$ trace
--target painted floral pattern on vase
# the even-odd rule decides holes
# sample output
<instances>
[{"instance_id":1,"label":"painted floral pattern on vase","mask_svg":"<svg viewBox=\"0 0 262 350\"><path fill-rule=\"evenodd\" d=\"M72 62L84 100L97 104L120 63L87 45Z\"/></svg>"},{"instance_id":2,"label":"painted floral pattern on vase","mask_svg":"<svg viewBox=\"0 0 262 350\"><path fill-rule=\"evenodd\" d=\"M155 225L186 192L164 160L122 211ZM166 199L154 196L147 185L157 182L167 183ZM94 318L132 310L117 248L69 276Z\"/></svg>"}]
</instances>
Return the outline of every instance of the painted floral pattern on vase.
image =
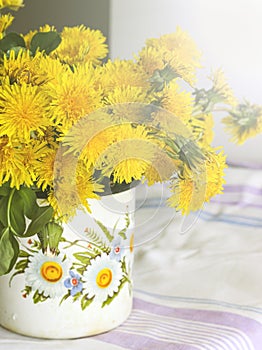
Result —
<instances>
[{"instance_id":1,"label":"painted floral pattern on vase","mask_svg":"<svg viewBox=\"0 0 262 350\"><path fill-rule=\"evenodd\" d=\"M103 307L111 303L117 296L125 284L129 285L130 295L132 290L132 281L131 277L133 257L133 247L134 237L132 232L129 227L130 223L129 215L125 214L125 226L121 230L117 229L117 223L111 231L107 228L99 221L95 220L98 229L90 228L86 228L84 234L83 238L71 240L62 237L58 249L55 253L49 251L43 252L38 241L30 239L24 243L18 260L15 267L15 271L10 280L11 285L14 276L24 274L25 287L22 291L22 297L27 298L32 298L35 304L52 299L57 301L59 305L69 300L80 303L82 310L89 306L92 302L97 302Z\"/></svg>"}]
</instances>

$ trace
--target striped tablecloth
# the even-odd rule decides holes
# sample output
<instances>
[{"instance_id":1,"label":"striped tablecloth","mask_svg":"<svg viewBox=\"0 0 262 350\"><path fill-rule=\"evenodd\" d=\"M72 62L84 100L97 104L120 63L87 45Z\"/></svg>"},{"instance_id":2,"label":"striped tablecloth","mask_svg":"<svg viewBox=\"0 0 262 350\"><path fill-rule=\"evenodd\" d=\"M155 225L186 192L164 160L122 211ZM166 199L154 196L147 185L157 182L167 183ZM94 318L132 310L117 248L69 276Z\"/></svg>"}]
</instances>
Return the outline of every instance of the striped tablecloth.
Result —
<instances>
[{"instance_id":1,"label":"striped tablecloth","mask_svg":"<svg viewBox=\"0 0 262 350\"><path fill-rule=\"evenodd\" d=\"M20 336L0 328L0 349L7 350L70 349L85 350L119 350L124 349L149 350L262 350L262 170L232 167L227 169L225 191L223 195L219 195L204 207L202 211L185 219L164 205L168 190L161 186L155 186L147 190L144 186L137 187L137 213L136 252L134 272L134 304L132 314L126 322L115 330L97 336L72 340L40 340Z\"/></svg>"}]
</instances>

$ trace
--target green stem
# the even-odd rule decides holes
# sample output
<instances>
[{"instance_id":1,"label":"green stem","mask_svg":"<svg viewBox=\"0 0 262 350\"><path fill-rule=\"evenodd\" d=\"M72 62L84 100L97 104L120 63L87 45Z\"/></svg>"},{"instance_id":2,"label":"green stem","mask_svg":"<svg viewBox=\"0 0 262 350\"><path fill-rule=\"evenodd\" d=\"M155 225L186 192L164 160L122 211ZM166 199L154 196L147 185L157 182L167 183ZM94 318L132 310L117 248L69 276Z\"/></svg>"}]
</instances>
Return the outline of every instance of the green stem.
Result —
<instances>
[{"instance_id":1,"label":"green stem","mask_svg":"<svg viewBox=\"0 0 262 350\"><path fill-rule=\"evenodd\" d=\"M81 240L77 240L73 242L71 242L65 239L64 242L64 243L68 243L69 245L64 247L64 249L67 249L73 246L75 246L86 249L90 249L86 246L84 246L76 242L80 242L80 241L89 243L89 241ZM92 242L91 244L95 246L101 250L98 245Z\"/></svg>"},{"instance_id":2,"label":"green stem","mask_svg":"<svg viewBox=\"0 0 262 350\"><path fill-rule=\"evenodd\" d=\"M73 242L67 241L69 240L64 239L63 243L68 243L68 246L65 246L64 249L67 249L73 247L71 246L75 246L86 249L88 248L85 246L83 246L77 242L80 242L80 240L77 240ZM85 242L83 239L82 242Z\"/></svg>"},{"instance_id":3,"label":"green stem","mask_svg":"<svg viewBox=\"0 0 262 350\"><path fill-rule=\"evenodd\" d=\"M11 191L11 193L8 200L7 211L7 222L8 226L12 232L16 234L16 232L14 228L13 227L12 228L10 215L12 200L15 193L15 189L14 187Z\"/></svg>"},{"instance_id":4,"label":"green stem","mask_svg":"<svg viewBox=\"0 0 262 350\"><path fill-rule=\"evenodd\" d=\"M124 277L124 279L122 283L125 284L123 283L127 282L131 284L132 284L132 281L129 279L127 274L125 274Z\"/></svg>"}]
</instances>

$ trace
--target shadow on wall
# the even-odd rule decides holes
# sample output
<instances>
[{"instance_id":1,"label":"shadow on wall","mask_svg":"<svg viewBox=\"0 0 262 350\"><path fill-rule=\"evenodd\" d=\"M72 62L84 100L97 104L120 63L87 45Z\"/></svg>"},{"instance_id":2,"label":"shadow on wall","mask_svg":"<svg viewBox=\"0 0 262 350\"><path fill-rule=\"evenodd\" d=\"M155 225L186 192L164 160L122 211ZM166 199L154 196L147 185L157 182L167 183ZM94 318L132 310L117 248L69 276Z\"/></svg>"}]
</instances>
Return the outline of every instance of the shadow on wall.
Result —
<instances>
[{"instance_id":1,"label":"shadow on wall","mask_svg":"<svg viewBox=\"0 0 262 350\"><path fill-rule=\"evenodd\" d=\"M25 6L17 12L15 14L15 19L11 29L21 33L25 33L40 26L47 24L54 25L58 31L61 31L64 26L73 26L83 24L94 29L100 29L107 38L109 34L109 9L110 1L106 0L55 0L57 1L49 0L24 0Z\"/></svg>"}]
</instances>

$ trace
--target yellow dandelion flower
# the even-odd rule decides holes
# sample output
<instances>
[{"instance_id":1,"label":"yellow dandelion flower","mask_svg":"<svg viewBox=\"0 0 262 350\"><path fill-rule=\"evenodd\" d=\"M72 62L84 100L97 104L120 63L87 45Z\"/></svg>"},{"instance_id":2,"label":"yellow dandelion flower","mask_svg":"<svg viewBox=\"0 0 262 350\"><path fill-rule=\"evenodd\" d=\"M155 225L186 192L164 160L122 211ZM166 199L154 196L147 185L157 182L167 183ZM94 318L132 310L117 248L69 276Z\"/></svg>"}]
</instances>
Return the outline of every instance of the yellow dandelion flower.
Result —
<instances>
[{"instance_id":1,"label":"yellow dandelion flower","mask_svg":"<svg viewBox=\"0 0 262 350\"><path fill-rule=\"evenodd\" d=\"M121 183L125 182L129 183L135 180L141 180L146 170L152 162L155 152L156 146L150 138L145 127L141 125L133 126L129 123L115 126L116 141L103 153L98 161L98 169L101 162L102 175L109 177L113 174L114 182Z\"/></svg>"},{"instance_id":2,"label":"yellow dandelion flower","mask_svg":"<svg viewBox=\"0 0 262 350\"><path fill-rule=\"evenodd\" d=\"M59 58L62 62L72 65L82 64L86 62L89 62L95 65L100 64L101 60L105 58L108 52L107 46L105 43L106 39L102 33L98 30L94 30L87 28L84 25L73 27L64 27L61 35L62 41L58 48L51 54Z\"/></svg>"},{"instance_id":3,"label":"yellow dandelion flower","mask_svg":"<svg viewBox=\"0 0 262 350\"><path fill-rule=\"evenodd\" d=\"M76 183L76 173L74 168L73 170L72 158L70 155L66 155L64 150L60 149L61 152L57 153L50 154L52 160L51 160L49 164L47 159L42 159L43 163L49 166L49 176L46 180L47 184L53 182L53 186L51 188L49 192L48 200L56 212L58 216L75 215L76 211L80 205L79 195L77 190Z\"/></svg>"},{"instance_id":4,"label":"yellow dandelion flower","mask_svg":"<svg viewBox=\"0 0 262 350\"><path fill-rule=\"evenodd\" d=\"M150 86L147 76L143 69L134 62L130 60L116 60L113 62L109 60L104 66L100 69L99 74L98 84L100 84L104 90L106 95L110 91L111 91L117 87L128 87L126 86L140 87L146 90L148 90Z\"/></svg>"},{"instance_id":5,"label":"yellow dandelion flower","mask_svg":"<svg viewBox=\"0 0 262 350\"><path fill-rule=\"evenodd\" d=\"M262 133L262 112L258 118L257 125L257 131L256 129L257 133L258 134Z\"/></svg>"},{"instance_id":6,"label":"yellow dandelion flower","mask_svg":"<svg viewBox=\"0 0 262 350\"><path fill-rule=\"evenodd\" d=\"M76 214L77 209L79 209L79 198L77 192L71 193L69 194L67 191L67 197L65 197L65 200L61 203L60 199L57 198L53 189L48 190L47 203L53 208L54 212L54 218L58 219L63 222L68 222L71 218L75 216ZM77 203L76 205L74 204Z\"/></svg>"},{"instance_id":7,"label":"yellow dandelion flower","mask_svg":"<svg viewBox=\"0 0 262 350\"><path fill-rule=\"evenodd\" d=\"M193 110L193 99L191 94L185 91L181 91L181 89L176 81L171 81L164 89L161 95L161 107L171 112L184 123L187 124L191 118ZM163 125L161 121L161 125Z\"/></svg>"},{"instance_id":8,"label":"yellow dandelion flower","mask_svg":"<svg viewBox=\"0 0 262 350\"><path fill-rule=\"evenodd\" d=\"M43 25L45 26L40 26L39 28L39 32L45 32L56 31L56 30L55 26L51 25L51 26L48 24Z\"/></svg>"},{"instance_id":9,"label":"yellow dandelion flower","mask_svg":"<svg viewBox=\"0 0 262 350\"><path fill-rule=\"evenodd\" d=\"M35 30L30 30L28 33L24 34L22 34L22 36L25 42L27 50L28 49L30 48L30 44L33 36L39 31Z\"/></svg>"},{"instance_id":10,"label":"yellow dandelion flower","mask_svg":"<svg viewBox=\"0 0 262 350\"><path fill-rule=\"evenodd\" d=\"M14 18L15 17L10 14L4 14L6 15L1 15L0 18L0 39L2 39L4 34L4 33L8 27L12 24Z\"/></svg>"},{"instance_id":11,"label":"yellow dandelion flower","mask_svg":"<svg viewBox=\"0 0 262 350\"><path fill-rule=\"evenodd\" d=\"M207 114L203 113L204 114L199 114L192 117L190 121L189 125L191 128L193 136L194 134L194 139L197 140L198 144L202 147L206 147L212 143L214 135L213 129L214 125L214 120L212 114L210 113Z\"/></svg>"},{"instance_id":12,"label":"yellow dandelion flower","mask_svg":"<svg viewBox=\"0 0 262 350\"><path fill-rule=\"evenodd\" d=\"M130 86L125 86L121 87L117 87L107 94L109 95L104 99L106 105L112 105L112 112L114 116L114 120L117 122L123 121L136 122L142 122L145 117L143 108L145 104L149 104L151 99L145 90L140 87Z\"/></svg>"},{"instance_id":13,"label":"yellow dandelion flower","mask_svg":"<svg viewBox=\"0 0 262 350\"><path fill-rule=\"evenodd\" d=\"M198 210L202 208L204 203L204 189L201 185L201 181L197 178L191 179L193 178L185 178L183 179L177 180L173 183L172 188L173 195L167 201L169 206L174 208L179 211L183 214L189 214L189 212Z\"/></svg>"},{"instance_id":14,"label":"yellow dandelion flower","mask_svg":"<svg viewBox=\"0 0 262 350\"><path fill-rule=\"evenodd\" d=\"M66 134L70 127L82 117L83 117L102 106L102 100L101 91L94 88L92 84L89 83L90 79L78 71L72 72L71 71L60 76L54 81L47 83L45 87L48 94L51 98L50 109L50 113L61 131Z\"/></svg>"},{"instance_id":15,"label":"yellow dandelion flower","mask_svg":"<svg viewBox=\"0 0 262 350\"><path fill-rule=\"evenodd\" d=\"M215 152L216 148L215 150L211 150L207 153L206 166L207 183L206 190L205 201L207 202L214 196L223 192L223 184L225 183L224 176L224 169L227 167L226 162L226 158L223 152L217 153Z\"/></svg>"},{"instance_id":16,"label":"yellow dandelion flower","mask_svg":"<svg viewBox=\"0 0 262 350\"><path fill-rule=\"evenodd\" d=\"M113 105L111 105L112 116L116 124L121 123L129 122L130 123L143 124L151 122L151 116L149 112L150 104L145 104L142 100L141 102L137 102L121 103ZM146 95L146 100L150 101L149 97L147 96ZM143 99L142 95L141 97L140 95L141 100Z\"/></svg>"},{"instance_id":17,"label":"yellow dandelion flower","mask_svg":"<svg viewBox=\"0 0 262 350\"><path fill-rule=\"evenodd\" d=\"M145 179L147 180L147 184L150 186L156 183L160 182L160 183L164 182L169 181L173 174L177 172L178 169L181 162L178 160L171 159L164 151L163 149L159 148L160 149L156 149L152 162L145 172Z\"/></svg>"},{"instance_id":18,"label":"yellow dandelion flower","mask_svg":"<svg viewBox=\"0 0 262 350\"><path fill-rule=\"evenodd\" d=\"M202 169L194 173L187 169L182 178L177 178L172 184L173 195L168 200L168 204L172 207L174 207L182 212L182 214L187 214L192 211L200 210L203 206L204 202L207 202L216 194L222 193L224 181L224 169L226 168L225 155L221 152L216 155L215 150L209 150L206 154L206 160Z\"/></svg>"},{"instance_id":19,"label":"yellow dandelion flower","mask_svg":"<svg viewBox=\"0 0 262 350\"><path fill-rule=\"evenodd\" d=\"M24 144L20 142L14 142L10 143L7 137L2 137L0 140L0 149L1 147L0 160L1 165L0 174L0 182L1 184L5 182L10 181L10 186L19 189L21 185L31 186L36 179L35 170L35 166L37 162L37 158L41 155L43 146L40 142L32 141L30 143Z\"/></svg>"},{"instance_id":20,"label":"yellow dandelion flower","mask_svg":"<svg viewBox=\"0 0 262 350\"><path fill-rule=\"evenodd\" d=\"M34 133L34 137L42 143L48 145L49 149L56 149L58 144L60 135L52 123L50 123L50 127L49 125L44 131L43 134L40 135L36 133Z\"/></svg>"},{"instance_id":21,"label":"yellow dandelion flower","mask_svg":"<svg viewBox=\"0 0 262 350\"><path fill-rule=\"evenodd\" d=\"M223 119L223 123L225 124L227 130L232 136L232 141L241 144L245 142L248 138L258 135L262 130L261 123L262 117L262 106L257 105L253 105L248 102L244 102L246 103L240 104L235 107L230 111L228 116Z\"/></svg>"},{"instance_id":22,"label":"yellow dandelion flower","mask_svg":"<svg viewBox=\"0 0 262 350\"><path fill-rule=\"evenodd\" d=\"M18 10L20 8L24 6L23 1L24 0L0 0L0 9L5 8L10 8L12 10Z\"/></svg>"},{"instance_id":23,"label":"yellow dandelion flower","mask_svg":"<svg viewBox=\"0 0 262 350\"><path fill-rule=\"evenodd\" d=\"M224 103L234 106L237 104L237 100L235 96L234 95L233 91L226 80L224 73L220 68L219 70L214 71L214 73L210 75L209 79L213 82L213 89L212 87L213 92L221 98Z\"/></svg>"},{"instance_id":24,"label":"yellow dandelion flower","mask_svg":"<svg viewBox=\"0 0 262 350\"><path fill-rule=\"evenodd\" d=\"M107 150L114 140L114 134L110 128L105 128L105 129L95 134L89 141L83 149L82 153L80 157L87 165L87 166L96 165L96 167L99 167L97 163L101 164L101 159L99 163L99 159L101 158L101 154ZM97 125L95 125L96 129Z\"/></svg>"},{"instance_id":25,"label":"yellow dandelion flower","mask_svg":"<svg viewBox=\"0 0 262 350\"><path fill-rule=\"evenodd\" d=\"M94 85L94 87L99 88L99 87L96 83L96 76L95 78L96 72L100 69L100 65L99 67L95 67L89 62L88 62L83 63L83 64L70 67L71 66L66 66L68 70L68 68L80 75L84 77L85 81L90 84Z\"/></svg>"},{"instance_id":26,"label":"yellow dandelion flower","mask_svg":"<svg viewBox=\"0 0 262 350\"><path fill-rule=\"evenodd\" d=\"M104 186L95 182L94 183L93 177L92 168L90 168L86 167L85 163L81 161L79 161L77 165L77 188L81 204L89 211L90 211L88 200L92 198L99 199L99 197L98 193L102 192L104 188Z\"/></svg>"},{"instance_id":27,"label":"yellow dandelion flower","mask_svg":"<svg viewBox=\"0 0 262 350\"><path fill-rule=\"evenodd\" d=\"M49 99L42 90L40 90L38 86L33 86L22 83L21 85L13 84L12 86L7 78L0 89L0 136L6 135L11 139L18 139L27 142L31 139L31 132L35 132L42 136L44 131L50 124L47 113L47 107L49 103Z\"/></svg>"},{"instance_id":28,"label":"yellow dandelion flower","mask_svg":"<svg viewBox=\"0 0 262 350\"><path fill-rule=\"evenodd\" d=\"M47 145L43 142L40 141L36 139L32 139L31 141L23 145L22 143L21 147L21 151L20 152L23 157L23 160L24 170L30 177L33 183L34 182L35 182L37 178L37 174L36 169L38 165L39 160L48 149Z\"/></svg>"},{"instance_id":29,"label":"yellow dandelion flower","mask_svg":"<svg viewBox=\"0 0 262 350\"><path fill-rule=\"evenodd\" d=\"M80 159L72 159L72 155L65 152L66 148L59 150L59 153L52 155L53 162L50 162L51 166L48 171L50 175L48 180L53 182L53 191L51 187L51 192L48 200L59 216L65 217L65 218L75 214L76 210L81 208L83 205L89 212L90 210L88 202L88 198L99 198L96 192L101 192L103 187L102 185L95 183L92 177L93 173ZM46 158L45 164L47 164L47 160ZM53 179L50 179L52 175Z\"/></svg>"},{"instance_id":30,"label":"yellow dandelion flower","mask_svg":"<svg viewBox=\"0 0 262 350\"><path fill-rule=\"evenodd\" d=\"M165 65L165 64L159 52L156 48L152 47L144 47L139 54L138 60L138 64L142 66L144 70L149 76L153 76L154 71L164 69Z\"/></svg>"},{"instance_id":31,"label":"yellow dandelion flower","mask_svg":"<svg viewBox=\"0 0 262 350\"><path fill-rule=\"evenodd\" d=\"M157 110L152 113L153 120L152 121L152 126L155 126L159 131L164 133L165 134L171 135L175 133L183 136L188 137L191 135L191 131L189 127L186 126L186 125L179 117L172 113L164 109L155 109Z\"/></svg>"},{"instance_id":32,"label":"yellow dandelion flower","mask_svg":"<svg viewBox=\"0 0 262 350\"><path fill-rule=\"evenodd\" d=\"M84 176L78 176L76 186L73 187L71 183L67 181L63 181L62 187L63 191L66 195L64 196L57 196L57 192L53 190L49 190L47 201L51 205L55 212L54 216L65 222L69 221L72 217L76 215L76 211L84 208L89 212L91 212L90 205L89 207L88 199L92 198L99 199L99 197L95 192L101 192L103 188L102 185L96 184L90 177Z\"/></svg>"},{"instance_id":33,"label":"yellow dandelion flower","mask_svg":"<svg viewBox=\"0 0 262 350\"><path fill-rule=\"evenodd\" d=\"M92 166L96 161L99 157L102 152L113 142L115 138L115 134L110 127L113 125L111 117L105 109L100 109L81 119L71 128L69 132L62 137L61 140L64 146L68 147L68 153L73 155L78 158L84 161L88 166Z\"/></svg>"},{"instance_id":34,"label":"yellow dandelion flower","mask_svg":"<svg viewBox=\"0 0 262 350\"><path fill-rule=\"evenodd\" d=\"M52 149L48 147L46 147L42 152L38 159L38 161L36 165L35 164L35 169L37 181L37 186L43 191L45 191L48 187L53 188L54 184L53 185L54 177L54 166L57 150L58 149Z\"/></svg>"},{"instance_id":35,"label":"yellow dandelion flower","mask_svg":"<svg viewBox=\"0 0 262 350\"><path fill-rule=\"evenodd\" d=\"M50 70L52 67L49 58L45 57L43 53L37 53L33 58L29 51L20 50L18 54L14 51L11 51L9 55L5 55L3 59L3 63L0 67L0 76L3 80L7 75L12 83L16 82L17 84L25 83L35 85L42 85L46 83L51 77L46 63L46 70L42 70L45 66L39 64L46 60L50 65ZM60 74L60 71L55 72Z\"/></svg>"},{"instance_id":36,"label":"yellow dandelion flower","mask_svg":"<svg viewBox=\"0 0 262 350\"><path fill-rule=\"evenodd\" d=\"M166 34L157 39L150 39L146 41L146 46L155 48L159 53L165 63L169 65L180 77L192 85L195 81L195 74L197 68L201 67L200 60L201 54L196 45L190 36L186 32L182 31L178 26L176 32L170 34Z\"/></svg>"},{"instance_id":37,"label":"yellow dandelion flower","mask_svg":"<svg viewBox=\"0 0 262 350\"><path fill-rule=\"evenodd\" d=\"M109 93L107 97L105 99L106 104L113 105L125 103L130 102L136 102L145 103L149 102L147 95L147 93L141 87L129 86L126 86L122 87L117 87Z\"/></svg>"},{"instance_id":38,"label":"yellow dandelion flower","mask_svg":"<svg viewBox=\"0 0 262 350\"><path fill-rule=\"evenodd\" d=\"M144 155L139 155L135 152L133 142L130 142L130 149L125 148L125 153L130 153L129 157L125 159L120 161L115 167L113 172L114 182L119 183L130 183L135 180L141 180L143 177L150 163L146 160L142 158L148 158L148 156L144 157L142 156ZM132 156L133 152L137 154L137 156Z\"/></svg>"},{"instance_id":39,"label":"yellow dandelion flower","mask_svg":"<svg viewBox=\"0 0 262 350\"><path fill-rule=\"evenodd\" d=\"M58 59L52 58L48 56L42 54L36 54L39 55L38 66L38 71L41 72L41 77L43 77L43 81L42 83L52 82L52 84L59 84L60 82L60 77L68 73L69 72L71 73L69 66L62 64ZM38 85L42 84L41 83L40 79L37 80Z\"/></svg>"}]
</instances>

